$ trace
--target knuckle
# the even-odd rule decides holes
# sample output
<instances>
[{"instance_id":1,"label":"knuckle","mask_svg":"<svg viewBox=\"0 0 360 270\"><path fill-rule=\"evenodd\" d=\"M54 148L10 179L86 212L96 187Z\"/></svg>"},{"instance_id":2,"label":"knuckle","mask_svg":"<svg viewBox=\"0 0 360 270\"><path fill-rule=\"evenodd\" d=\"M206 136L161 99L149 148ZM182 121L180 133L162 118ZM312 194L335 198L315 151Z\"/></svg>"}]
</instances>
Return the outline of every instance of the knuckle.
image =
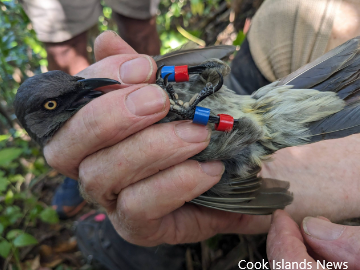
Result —
<instances>
[{"instance_id":1,"label":"knuckle","mask_svg":"<svg viewBox=\"0 0 360 270\"><path fill-rule=\"evenodd\" d=\"M114 104L116 101L116 99L109 99L105 107L101 102L91 102L84 107L85 111L84 110L83 125L87 132L100 141L110 140L116 136L121 128L121 121L116 121L116 119L119 116L115 114L113 108L119 104Z\"/></svg>"},{"instance_id":2,"label":"knuckle","mask_svg":"<svg viewBox=\"0 0 360 270\"><path fill-rule=\"evenodd\" d=\"M193 192L197 185L197 179L196 174L197 170L194 171L192 167L193 163L197 163L192 161L187 161L189 162L185 162L179 166L175 166L173 169L174 177L175 180L173 182L175 186L176 189L180 190L185 194L189 195Z\"/></svg>"},{"instance_id":3,"label":"knuckle","mask_svg":"<svg viewBox=\"0 0 360 270\"><path fill-rule=\"evenodd\" d=\"M104 188L103 184L101 180L103 180L98 174L97 169L96 171L96 166L92 166L85 161L80 164L79 169L79 177L81 180L81 184L83 192L85 193L87 197L91 199L91 201L96 201L101 204L103 204L100 199L103 192Z\"/></svg>"},{"instance_id":4,"label":"knuckle","mask_svg":"<svg viewBox=\"0 0 360 270\"><path fill-rule=\"evenodd\" d=\"M118 197L117 205L117 209L119 214L125 222L133 219L134 217L134 210L132 206L134 204L130 203L129 196L128 197L124 189L123 191L121 191Z\"/></svg>"},{"instance_id":5,"label":"knuckle","mask_svg":"<svg viewBox=\"0 0 360 270\"><path fill-rule=\"evenodd\" d=\"M47 152L44 151L44 155L47 162L49 166L55 169L56 170L58 170L60 166L60 164L58 160L55 155L54 155L50 152L48 155Z\"/></svg>"}]
</instances>

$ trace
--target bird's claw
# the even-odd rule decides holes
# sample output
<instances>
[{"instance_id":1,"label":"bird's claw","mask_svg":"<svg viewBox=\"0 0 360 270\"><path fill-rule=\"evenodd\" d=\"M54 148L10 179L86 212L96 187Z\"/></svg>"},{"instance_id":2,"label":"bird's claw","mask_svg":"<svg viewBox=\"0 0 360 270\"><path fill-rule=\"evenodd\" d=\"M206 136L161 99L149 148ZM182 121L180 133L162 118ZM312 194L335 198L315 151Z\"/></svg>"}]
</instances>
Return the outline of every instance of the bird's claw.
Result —
<instances>
[{"instance_id":1,"label":"bird's claw","mask_svg":"<svg viewBox=\"0 0 360 270\"><path fill-rule=\"evenodd\" d=\"M214 86L209 81L205 86L199 93L194 95L187 103L183 101L178 99L178 96L175 91L172 85L167 81L171 73L167 74L163 79L161 76L161 71L164 66L164 64L158 68L156 75L156 84L158 85L167 92L170 98L170 112L174 113L178 115L185 120L192 120L194 116L196 107L200 102L209 96L221 89L223 82L223 76L217 71L219 78L219 82ZM190 74L201 74L205 70L209 68L213 68L213 66L209 66L199 65L201 66L189 67L188 69Z\"/></svg>"}]
</instances>

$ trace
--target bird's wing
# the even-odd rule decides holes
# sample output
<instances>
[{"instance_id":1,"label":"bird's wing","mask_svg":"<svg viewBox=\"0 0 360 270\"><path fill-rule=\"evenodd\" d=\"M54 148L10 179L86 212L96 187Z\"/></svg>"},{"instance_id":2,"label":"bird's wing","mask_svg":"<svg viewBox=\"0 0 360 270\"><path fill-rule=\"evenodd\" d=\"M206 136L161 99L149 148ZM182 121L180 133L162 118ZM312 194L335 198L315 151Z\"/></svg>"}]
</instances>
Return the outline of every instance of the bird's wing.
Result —
<instances>
[{"instance_id":1,"label":"bird's wing","mask_svg":"<svg viewBox=\"0 0 360 270\"><path fill-rule=\"evenodd\" d=\"M154 59L158 66L163 65L187 65L192 66L197 65L209 59L213 58L222 59L228 56L234 52L236 47L228 45L221 45L219 46L212 46L204 48L186 49L182 49L163 55L159 56L155 56Z\"/></svg>"},{"instance_id":2,"label":"bird's wing","mask_svg":"<svg viewBox=\"0 0 360 270\"><path fill-rule=\"evenodd\" d=\"M293 198L292 194L288 191L289 187L289 182L266 178L257 177L259 170L257 170L247 177L229 180L231 184L224 184L223 191L221 195L208 192L192 200L193 203L204 206L220 210L245 214L251 214L264 215L273 213L277 209L283 209L292 202Z\"/></svg>"},{"instance_id":3,"label":"bird's wing","mask_svg":"<svg viewBox=\"0 0 360 270\"><path fill-rule=\"evenodd\" d=\"M295 71L279 81L277 85L291 85L297 89L316 89L320 91L330 91L339 92L342 90L340 85L331 85L330 82L337 81L337 82L346 81L350 74L359 70L360 36L350 40L328 52L322 56Z\"/></svg>"},{"instance_id":4,"label":"bird's wing","mask_svg":"<svg viewBox=\"0 0 360 270\"><path fill-rule=\"evenodd\" d=\"M346 106L342 111L310 124L309 129L312 135L309 141L314 142L322 140L340 138L348 136L353 134L360 133L360 36L350 40L330 51L314 61L308 64L279 81L277 85L292 85L297 89L306 89L310 88L322 91L327 91L336 92L338 96L346 102Z\"/></svg>"}]
</instances>

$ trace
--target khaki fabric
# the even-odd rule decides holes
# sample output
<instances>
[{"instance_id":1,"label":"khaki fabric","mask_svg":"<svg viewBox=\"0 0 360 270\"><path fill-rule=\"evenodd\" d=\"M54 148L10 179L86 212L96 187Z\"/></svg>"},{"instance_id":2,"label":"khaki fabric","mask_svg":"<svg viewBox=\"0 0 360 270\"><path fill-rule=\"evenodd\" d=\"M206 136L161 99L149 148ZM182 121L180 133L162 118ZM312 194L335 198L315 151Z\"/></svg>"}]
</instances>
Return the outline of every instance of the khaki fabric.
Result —
<instances>
[{"instance_id":1,"label":"khaki fabric","mask_svg":"<svg viewBox=\"0 0 360 270\"><path fill-rule=\"evenodd\" d=\"M251 54L256 65L264 76L270 81L274 81L287 75L315 59L324 54L328 43L336 13L340 6L342 0L266 0L254 16L248 36Z\"/></svg>"},{"instance_id":2,"label":"khaki fabric","mask_svg":"<svg viewBox=\"0 0 360 270\"><path fill-rule=\"evenodd\" d=\"M100 0L21 0L20 2L31 21L38 38L41 42L62 42L68 40L92 27L98 21L98 17L102 14L102 8L100 4ZM105 3L111 7L115 12L130 18L139 19L148 19L156 15L158 5L160 0L105 0Z\"/></svg>"}]
</instances>

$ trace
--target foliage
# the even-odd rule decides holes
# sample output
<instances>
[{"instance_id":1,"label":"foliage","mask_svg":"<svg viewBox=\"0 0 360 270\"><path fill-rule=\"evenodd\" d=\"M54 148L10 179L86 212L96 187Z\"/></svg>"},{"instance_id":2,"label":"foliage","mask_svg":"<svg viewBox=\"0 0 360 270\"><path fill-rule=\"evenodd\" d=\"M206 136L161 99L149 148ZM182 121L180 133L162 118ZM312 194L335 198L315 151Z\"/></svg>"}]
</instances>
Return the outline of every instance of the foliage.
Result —
<instances>
[{"instance_id":1,"label":"foliage","mask_svg":"<svg viewBox=\"0 0 360 270\"><path fill-rule=\"evenodd\" d=\"M218 7L219 0L182 0L178 1L168 0L161 0L159 7L160 11L161 11L157 17L158 30L162 43L161 54L165 53L170 50L176 48L189 41L189 40L179 33L176 28L178 26L182 26L192 35L199 38L204 33L196 27L191 27L193 19L200 16L206 17L210 12Z\"/></svg>"},{"instance_id":2,"label":"foliage","mask_svg":"<svg viewBox=\"0 0 360 270\"><path fill-rule=\"evenodd\" d=\"M233 45L240 46L243 42L244 41L246 36L243 31L240 30L236 38L233 42Z\"/></svg>"},{"instance_id":3,"label":"foliage","mask_svg":"<svg viewBox=\"0 0 360 270\"><path fill-rule=\"evenodd\" d=\"M13 137L7 136L2 136L0 143L0 200L0 256L5 257L13 257L19 266L20 260L20 248L39 243L31 233L32 229L39 225L40 220L41 221L53 224L58 222L58 218L55 211L38 200L37 196L32 193L28 181L32 179L26 180L24 176L37 179L43 177L44 173L48 170L43 158L37 148L31 146L25 135L21 132L17 132ZM6 147L15 145L17 147Z\"/></svg>"},{"instance_id":4,"label":"foliage","mask_svg":"<svg viewBox=\"0 0 360 270\"><path fill-rule=\"evenodd\" d=\"M38 240L31 234L32 228L36 227L41 220L50 223L59 222L55 211L39 201L29 188L29 182L25 182L25 176L32 178L41 177L48 169L38 148L29 141L23 130L13 131L11 135L7 134L0 135L0 256L4 258L13 258L19 268L20 260L20 250L24 247L37 244ZM28 18L17 1L7 1L1 0L0 6L0 101L8 110L11 114L12 110L11 106L17 89L22 81L27 77L46 69L47 64L45 48L38 40ZM0 121L4 123L4 119L1 114Z\"/></svg>"},{"instance_id":5,"label":"foliage","mask_svg":"<svg viewBox=\"0 0 360 270\"><path fill-rule=\"evenodd\" d=\"M11 105L13 101L16 91L21 81L25 78L41 71L41 67L45 68L47 64L46 56L46 52L43 46L37 39L34 31L31 26L30 21L17 1L5 0L1 0L0 3L0 84L0 100L2 103Z\"/></svg>"}]
</instances>

